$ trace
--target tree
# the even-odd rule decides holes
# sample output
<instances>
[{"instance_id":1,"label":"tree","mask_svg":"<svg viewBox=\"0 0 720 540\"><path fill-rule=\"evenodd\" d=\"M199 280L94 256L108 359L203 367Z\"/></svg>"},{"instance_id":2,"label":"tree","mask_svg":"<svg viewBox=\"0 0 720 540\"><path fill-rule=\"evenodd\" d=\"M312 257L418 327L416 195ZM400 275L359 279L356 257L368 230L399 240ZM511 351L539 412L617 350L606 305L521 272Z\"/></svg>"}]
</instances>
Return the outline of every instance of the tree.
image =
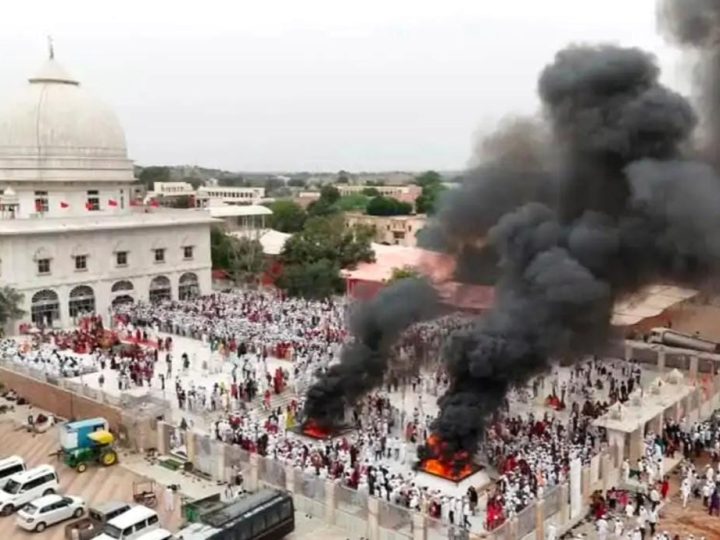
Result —
<instances>
[{"instance_id":1,"label":"tree","mask_svg":"<svg viewBox=\"0 0 720 540\"><path fill-rule=\"evenodd\" d=\"M327 185L323 186L320 192L321 194L320 199L324 200L330 204L333 204L339 200L341 196L340 192L335 186Z\"/></svg>"},{"instance_id":2,"label":"tree","mask_svg":"<svg viewBox=\"0 0 720 540\"><path fill-rule=\"evenodd\" d=\"M227 272L236 283L250 281L264 270L265 264L262 246L258 240L246 238L236 238L225 233L220 227L214 226L211 230L211 257L213 269L223 270Z\"/></svg>"},{"instance_id":3,"label":"tree","mask_svg":"<svg viewBox=\"0 0 720 540\"><path fill-rule=\"evenodd\" d=\"M412 213L412 205L409 203L403 202L391 197L378 196L370 200L367 206L367 214L377 216L385 216L408 215Z\"/></svg>"},{"instance_id":4,"label":"tree","mask_svg":"<svg viewBox=\"0 0 720 540\"><path fill-rule=\"evenodd\" d=\"M267 206L273 211L270 221L271 228L287 233L295 233L301 231L308 217L307 213L300 205L293 201L288 199L282 199L273 202Z\"/></svg>"},{"instance_id":5,"label":"tree","mask_svg":"<svg viewBox=\"0 0 720 540\"><path fill-rule=\"evenodd\" d=\"M291 187L301 188L306 186L306 180L302 178L292 178L288 180L287 184L290 188Z\"/></svg>"},{"instance_id":6,"label":"tree","mask_svg":"<svg viewBox=\"0 0 720 540\"><path fill-rule=\"evenodd\" d=\"M432 170L430 170L423 173L415 178L415 183L423 188L427 185L433 185L442 183L442 178L440 174Z\"/></svg>"},{"instance_id":7,"label":"tree","mask_svg":"<svg viewBox=\"0 0 720 540\"><path fill-rule=\"evenodd\" d=\"M320 198L316 201L312 202L308 207L308 214L312 216L327 217L337 213L339 208L335 205L341 196L339 190L335 187L331 185L322 186Z\"/></svg>"},{"instance_id":8,"label":"tree","mask_svg":"<svg viewBox=\"0 0 720 540\"><path fill-rule=\"evenodd\" d=\"M138 177L138 181L146 186L147 190L152 190L155 182L167 182L171 181L171 172L169 167L161 166L151 166L142 168Z\"/></svg>"},{"instance_id":9,"label":"tree","mask_svg":"<svg viewBox=\"0 0 720 540\"><path fill-rule=\"evenodd\" d=\"M443 184L441 175L434 171L428 171L418 176L415 180L416 184L422 187L422 191L415 202L415 206L417 213L428 214L432 214L435 212L437 203L442 193L446 188Z\"/></svg>"},{"instance_id":10,"label":"tree","mask_svg":"<svg viewBox=\"0 0 720 540\"><path fill-rule=\"evenodd\" d=\"M341 184L345 184L349 183L350 176L348 172L344 170L340 170L337 175L336 182L336 183Z\"/></svg>"},{"instance_id":11,"label":"tree","mask_svg":"<svg viewBox=\"0 0 720 540\"><path fill-rule=\"evenodd\" d=\"M414 267L408 266L404 266L399 268L393 268L392 272L391 277L388 282L388 284L396 281L408 278L415 278L420 277L420 273Z\"/></svg>"},{"instance_id":12,"label":"tree","mask_svg":"<svg viewBox=\"0 0 720 540\"><path fill-rule=\"evenodd\" d=\"M339 273L340 269L352 267L363 261L371 262L375 259L371 246L371 232L368 228L360 227L349 229L345 227L341 215L330 217L312 217L308 219L303 230L288 239L280 256L280 260L283 265L282 274L276 283L289 294L310 297L325 297L331 294L342 291L342 280Z\"/></svg>"},{"instance_id":13,"label":"tree","mask_svg":"<svg viewBox=\"0 0 720 540\"><path fill-rule=\"evenodd\" d=\"M11 287L5 286L0 287L0 326L4 326L10 322L19 319L26 313L19 307L23 300L24 295Z\"/></svg>"},{"instance_id":14,"label":"tree","mask_svg":"<svg viewBox=\"0 0 720 540\"><path fill-rule=\"evenodd\" d=\"M342 211L358 211L365 212L368 203L370 198L363 194L359 193L355 193L353 194L341 197L335 204L335 207Z\"/></svg>"},{"instance_id":15,"label":"tree","mask_svg":"<svg viewBox=\"0 0 720 540\"><path fill-rule=\"evenodd\" d=\"M342 293L344 287L343 280L339 273L339 267L331 261L325 259L306 264L295 264L284 267L282 273L275 283L289 295L317 299L327 298L333 295Z\"/></svg>"},{"instance_id":16,"label":"tree","mask_svg":"<svg viewBox=\"0 0 720 540\"><path fill-rule=\"evenodd\" d=\"M367 187L362 190L362 194L363 194L369 197L375 197L380 196L380 193L376 187Z\"/></svg>"},{"instance_id":17,"label":"tree","mask_svg":"<svg viewBox=\"0 0 720 540\"><path fill-rule=\"evenodd\" d=\"M253 281L262 273L265 267L265 261L262 244L256 239L231 237L229 255L230 269L230 273L236 283L245 283Z\"/></svg>"}]
</instances>

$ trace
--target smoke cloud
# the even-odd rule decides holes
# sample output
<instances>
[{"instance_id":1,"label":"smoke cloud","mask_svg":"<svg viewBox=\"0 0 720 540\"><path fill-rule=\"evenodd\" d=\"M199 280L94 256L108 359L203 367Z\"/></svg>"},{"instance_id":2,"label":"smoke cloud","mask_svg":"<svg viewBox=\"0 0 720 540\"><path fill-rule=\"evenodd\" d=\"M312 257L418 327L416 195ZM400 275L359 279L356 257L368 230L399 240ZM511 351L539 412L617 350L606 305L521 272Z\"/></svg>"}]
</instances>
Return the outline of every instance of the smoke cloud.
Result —
<instances>
[{"instance_id":1,"label":"smoke cloud","mask_svg":"<svg viewBox=\"0 0 720 540\"><path fill-rule=\"evenodd\" d=\"M500 272L494 309L474 325L451 336L444 353L452 384L440 401L440 413L433 427L449 454L462 450L474 453L484 429L485 419L499 407L508 389L547 369L552 356L578 357L597 348L608 336L614 301L620 296L657 279L694 282L718 266L720 259L720 222L714 209L720 201L720 181L709 166L682 160L681 148L696 127L696 116L685 99L658 83L659 71L653 56L640 50L609 46L576 46L560 51L540 75L538 89L556 153L543 162L540 172L548 184L528 192L511 186L529 186L536 171L520 171L516 166L490 170L481 168L474 187L464 187L460 211L456 211L457 200L446 198L438 215L441 230L463 231L463 218L478 236L485 227L487 244L498 254ZM477 213L490 209L482 222L467 209L475 206ZM470 199L473 193L482 193L482 200Z\"/></svg>"},{"instance_id":2,"label":"smoke cloud","mask_svg":"<svg viewBox=\"0 0 720 540\"><path fill-rule=\"evenodd\" d=\"M342 350L339 363L332 365L327 371L308 391L304 411L306 417L312 419L322 426L332 427L344 418L346 407L353 405L368 392L381 384L388 367L390 348L404 330L415 323L436 317L439 310L439 298L434 288L425 279L407 278L396 282L383 289L378 295L368 302L357 304L349 319L349 326L353 339Z\"/></svg>"},{"instance_id":3,"label":"smoke cloud","mask_svg":"<svg viewBox=\"0 0 720 540\"><path fill-rule=\"evenodd\" d=\"M720 170L720 3L716 0L660 0L658 4L658 12L661 28L671 41L696 53L697 57L694 72L696 96L702 119L701 153L713 164L716 170Z\"/></svg>"}]
</instances>

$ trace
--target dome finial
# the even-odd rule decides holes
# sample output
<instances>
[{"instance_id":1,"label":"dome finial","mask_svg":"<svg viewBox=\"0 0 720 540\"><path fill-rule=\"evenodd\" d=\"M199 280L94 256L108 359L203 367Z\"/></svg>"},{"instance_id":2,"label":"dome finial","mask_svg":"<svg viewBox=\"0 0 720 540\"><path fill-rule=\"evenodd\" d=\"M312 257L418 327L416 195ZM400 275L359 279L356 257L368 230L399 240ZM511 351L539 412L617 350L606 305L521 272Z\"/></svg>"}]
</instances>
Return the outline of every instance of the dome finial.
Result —
<instances>
[{"instance_id":1,"label":"dome finial","mask_svg":"<svg viewBox=\"0 0 720 540\"><path fill-rule=\"evenodd\" d=\"M51 35L48 35L47 38L48 42L49 54L49 59L52 60L54 59L54 46L53 39Z\"/></svg>"}]
</instances>

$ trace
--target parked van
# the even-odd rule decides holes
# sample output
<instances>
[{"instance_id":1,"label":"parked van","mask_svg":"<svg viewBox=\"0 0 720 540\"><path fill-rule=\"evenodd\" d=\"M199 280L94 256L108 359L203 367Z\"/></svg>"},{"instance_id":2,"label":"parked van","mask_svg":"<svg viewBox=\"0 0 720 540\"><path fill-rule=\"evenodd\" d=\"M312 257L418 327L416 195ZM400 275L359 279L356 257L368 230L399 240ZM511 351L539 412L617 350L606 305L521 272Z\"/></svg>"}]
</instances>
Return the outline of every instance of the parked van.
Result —
<instances>
[{"instance_id":1,"label":"parked van","mask_svg":"<svg viewBox=\"0 0 720 540\"><path fill-rule=\"evenodd\" d=\"M165 529L156 529L152 531L142 535L136 540L176 540L177 538L170 532Z\"/></svg>"},{"instance_id":2,"label":"parked van","mask_svg":"<svg viewBox=\"0 0 720 540\"><path fill-rule=\"evenodd\" d=\"M0 460L0 489L4 487L10 476L26 470L26 466L23 458L16 456L12 456L7 458Z\"/></svg>"},{"instance_id":3,"label":"parked van","mask_svg":"<svg viewBox=\"0 0 720 540\"><path fill-rule=\"evenodd\" d=\"M98 540L137 540L144 535L160 527L159 518L156 512L144 506L136 506L109 521L106 525L102 534L95 539Z\"/></svg>"},{"instance_id":4,"label":"parked van","mask_svg":"<svg viewBox=\"0 0 720 540\"><path fill-rule=\"evenodd\" d=\"M110 501L108 502L104 502L90 508L88 514L89 517L98 531L102 531L107 523L113 519L132 509L129 503L118 501Z\"/></svg>"},{"instance_id":5,"label":"parked van","mask_svg":"<svg viewBox=\"0 0 720 540\"><path fill-rule=\"evenodd\" d=\"M44 495L52 494L57 492L59 488L59 482L54 467L47 465L41 466L12 475L0 491L0 515L7 516L24 505Z\"/></svg>"}]
</instances>

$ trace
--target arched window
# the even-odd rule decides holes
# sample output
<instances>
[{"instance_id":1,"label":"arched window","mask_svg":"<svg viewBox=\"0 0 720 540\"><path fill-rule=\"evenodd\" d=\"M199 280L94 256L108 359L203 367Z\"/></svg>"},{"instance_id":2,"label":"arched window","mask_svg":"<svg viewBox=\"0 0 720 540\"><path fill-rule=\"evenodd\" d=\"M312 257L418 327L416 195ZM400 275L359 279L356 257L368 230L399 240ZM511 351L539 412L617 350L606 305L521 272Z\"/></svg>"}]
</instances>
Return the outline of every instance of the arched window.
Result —
<instances>
[{"instance_id":1,"label":"arched window","mask_svg":"<svg viewBox=\"0 0 720 540\"><path fill-rule=\"evenodd\" d=\"M34 324L38 326L52 326L53 322L60 318L60 306L58 294L54 291L49 289L45 289L38 292L33 295L31 301L31 318Z\"/></svg>"},{"instance_id":2,"label":"arched window","mask_svg":"<svg viewBox=\"0 0 720 540\"><path fill-rule=\"evenodd\" d=\"M186 273L181 275L179 282L178 293L178 298L181 300L188 300L199 296L199 283L197 274L193 273Z\"/></svg>"},{"instance_id":3,"label":"arched window","mask_svg":"<svg viewBox=\"0 0 720 540\"><path fill-rule=\"evenodd\" d=\"M149 290L149 298L150 302L155 303L164 300L170 300L172 297L171 284L169 278L162 275L153 278L150 283Z\"/></svg>"},{"instance_id":4,"label":"arched window","mask_svg":"<svg viewBox=\"0 0 720 540\"><path fill-rule=\"evenodd\" d=\"M133 283L127 280L123 280L117 282L112 285L111 292L113 293L117 293L125 291L132 291L134 288Z\"/></svg>"},{"instance_id":5,"label":"arched window","mask_svg":"<svg viewBox=\"0 0 720 540\"><path fill-rule=\"evenodd\" d=\"M95 298L93 289L85 285L78 286L71 290L69 301L69 313L71 317L75 317L87 314L91 314L95 312Z\"/></svg>"}]
</instances>

